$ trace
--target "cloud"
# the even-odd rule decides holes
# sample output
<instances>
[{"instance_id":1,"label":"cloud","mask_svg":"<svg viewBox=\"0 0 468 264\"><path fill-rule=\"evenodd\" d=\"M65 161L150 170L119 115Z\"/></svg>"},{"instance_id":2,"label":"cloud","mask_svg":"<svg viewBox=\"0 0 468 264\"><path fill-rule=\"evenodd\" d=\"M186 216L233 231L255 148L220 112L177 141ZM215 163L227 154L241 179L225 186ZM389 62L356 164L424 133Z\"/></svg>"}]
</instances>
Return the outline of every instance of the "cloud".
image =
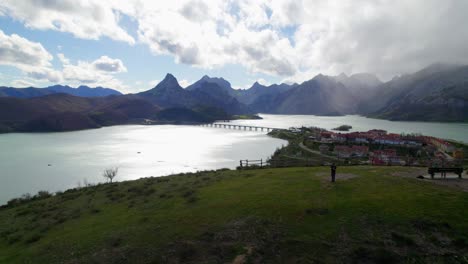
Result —
<instances>
[{"instance_id":1,"label":"cloud","mask_svg":"<svg viewBox=\"0 0 468 264\"><path fill-rule=\"evenodd\" d=\"M46 81L54 83L64 83L80 85L84 84L96 86L102 86L125 90L129 88L113 75L127 71L127 69L121 60L103 56L91 62L81 60L74 64L62 53L56 55L62 65L62 69L55 69L51 63L53 57L40 43L31 41L15 34L7 35L0 30L0 64L16 67L24 73L31 81L15 80L13 84L20 86L30 86L34 85L36 81Z\"/></svg>"},{"instance_id":2,"label":"cloud","mask_svg":"<svg viewBox=\"0 0 468 264\"><path fill-rule=\"evenodd\" d=\"M180 80L178 81L180 86L184 88L185 88L192 84L194 82L191 82L185 79Z\"/></svg>"},{"instance_id":3,"label":"cloud","mask_svg":"<svg viewBox=\"0 0 468 264\"><path fill-rule=\"evenodd\" d=\"M51 54L39 43L30 41L26 39L15 34L9 35L4 34L4 32L0 30L0 64L12 66L25 71L30 71L36 68L45 68L50 67L51 63L50 62L53 58Z\"/></svg>"},{"instance_id":4,"label":"cloud","mask_svg":"<svg viewBox=\"0 0 468 264\"><path fill-rule=\"evenodd\" d=\"M59 60L62 64L70 64L70 60L68 58L67 59L63 53L58 53L57 56Z\"/></svg>"},{"instance_id":5,"label":"cloud","mask_svg":"<svg viewBox=\"0 0 468 264\"><path fill-rule=\"evenodd\" d=\"M94 67L96 70L105 72L114 73L127 72L127 68L124 66L123 62L119 59L113 59L107 56L101 56L101 57L92 63Z\"/></svg>"},{"instance_id":6,"label":"cloud","mask_svg":"<svg viewBox=\"0 0 468 264\"><path fill-rule=\"evenodd\" d=\"M271 85L272 83L262 78L258 78L260 79L257 79L257 82L262 85L267 86Z\"/></svg>"},{"instance_id":7,"label":"cloud","mask_svg":"<svg viewBox=\"0 0 468 264\"><path fill-rule=\"evenodd\" d=\"M111 7L107 1L69 0L24 0L20 1L14 0L2 0L0 3L0 15L8 15L22 22L29 28L45 30L53 30L70 33L79 38L90 39L98 39L103 36L116 40L132 44L136 41L119 25L120 16L118 12Z\"/></svg>"},{"instance_id":8,"label":"cloud","mask_svg":"<svg viewBox=\"0 0 468 264\"><path fill-rule=\"evenodd\" d=\"M11 83L12 86L15 87L25 88L26 87L32 87L36 84L35 83L25 80L13 80Z\"/></svg>"},{"instance_id":9,"label":"cloud","mask_svg":"<svg viewBox=\"0 0 468 264\"><path fill-rule=\"evenodd\" d=\"M63 81L63 77L61 72L50 68L45 68L41 69L34 69L27 72L26 71L27 76L33 79L41 81L48 81L54 83L59 83Z\"/></svg>"},{"instance_id":10,"label":"cloud","mask_svg":"<svg viewBox=\"0 0 468 264\"><path fill-rule=\"evenodd\" d=\"M467 20L468 2L455 0L441 1L434 0L392 1L370 1L360 0L356 1L305 1L304 9L307 14L294 34L295 52L301 56L299 63L301 70L292 79L303 80L319 72L331 74L365 72L374 72L386 79L398 74L412 72L435 62L468 63L468 48L465 44L468 40Z\"/></svg>"},{"instance_id":11,"label":"cloud","mask_svg":"<svg viewBox=\"0 0 468 264\"><path fill-rule=\"evenodd\" d=\"M253 73L262 73L281 77L286 81L301 82L319 73L334 75L341 73L374 72L385 78L417 70L434 62L468 63L468 34L467 25L468 1L458 0L378 0L357 0L353 1L331 0L234 0L230 1L214 0L149 1L133 0L122 1L72 0L55 1L50 0L2 0L0 4L0 15L13 17L33 29L51 29L70 33L79 38L94 39L106 37L132 44L136 42L146 44L154 55L164 54L173 56L176 62L209 69L235 64L241 65ZM128 16L138 26L135 39L120 25L122 16ZM102 71L124 71L117 61L114 67L107 63L98 69Z\"/></svg>"},{"instance_id":12,"label":"cloud","mask_svg":"<svg viewBox=\"0 0 468 264\"><path fill-rule=\"evenodd\" d=\"M107 87L124 90L128 90L128 86L124 84L114 76L114 74L128 71L120 59L113 59L106 56L102 56L94 61L90 62L81 60L74 64L62 54L57 55L62 63L62 76L65 81L73 83Z\"/></svg>"}]
</instances>

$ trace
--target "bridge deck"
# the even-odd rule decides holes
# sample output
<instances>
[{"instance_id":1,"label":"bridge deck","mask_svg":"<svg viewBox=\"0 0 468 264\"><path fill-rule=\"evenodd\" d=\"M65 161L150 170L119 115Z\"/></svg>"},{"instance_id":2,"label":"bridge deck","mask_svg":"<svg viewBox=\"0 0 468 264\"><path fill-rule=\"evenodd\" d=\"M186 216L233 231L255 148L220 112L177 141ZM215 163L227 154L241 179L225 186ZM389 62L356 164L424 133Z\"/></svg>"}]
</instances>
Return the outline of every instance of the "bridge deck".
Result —
<instances>
[{"instance_id":1,"label":"bridge deck","mask_svg":"<svg viewBox=\"0 0 468 264\"><path fill-rule=\"evenodd\" d=\"M226 128L230 129L249 130L253 130L257 131L259 130L263 131L264 130L269 131L276 130L280 130L280 128L276 128L260 126L247 125L235 124L215 123L210 123L208 124L202 124L201 126L209 127Z\"/></svg>"}]
</instances>

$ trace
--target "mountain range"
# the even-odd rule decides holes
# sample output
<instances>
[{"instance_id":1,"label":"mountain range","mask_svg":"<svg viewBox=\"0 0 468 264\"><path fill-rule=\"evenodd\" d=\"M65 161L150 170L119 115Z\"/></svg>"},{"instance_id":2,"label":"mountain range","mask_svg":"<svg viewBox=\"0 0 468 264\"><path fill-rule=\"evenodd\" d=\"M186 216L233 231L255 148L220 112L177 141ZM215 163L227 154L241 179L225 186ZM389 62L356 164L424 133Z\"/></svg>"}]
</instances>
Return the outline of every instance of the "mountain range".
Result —
<instances>
[{"instance_id":1,"label":"mountain range","mask_svg":"<svg viewBox=\"0 0 468 264\"><path fill-rule=\"evenodd\" d=\"M44 88L20 88L0 87L0 131L58 131L82 129L118 124L148 122L165 123L208 122L219 119L228 119L232 116L257 113L331 115L355 114L393 120L468 122L468 66L434 64L415 73L396 77L384 83L372 74L362 74L330 76L320 74L309 80L299 84L275 84L267 86L255 82L249 89L233 89L230 83L224 79L206 76L184 89L173 75L169 74L152 89L140 93L123 95L112 89L81 86L77 88L57 85Z\"/></svg>"},{"instance_id":2,"label":"mountain range","mask_svg":"<svg viewBox=\"0 0 468 264\"><path fill-rule=\"evenodd\" d=\"M0 97L6 97L29 98L38 97L53 94L59 93L63 93L83 97L100 97L112 95L123 95L119 91L108 88L98 87L93 88L86 86L81 86L74 88L67 86L59 85L49 86L50 87L40 88L31 87L25 88L0 87Z\"/></svg>"}]
</instances>

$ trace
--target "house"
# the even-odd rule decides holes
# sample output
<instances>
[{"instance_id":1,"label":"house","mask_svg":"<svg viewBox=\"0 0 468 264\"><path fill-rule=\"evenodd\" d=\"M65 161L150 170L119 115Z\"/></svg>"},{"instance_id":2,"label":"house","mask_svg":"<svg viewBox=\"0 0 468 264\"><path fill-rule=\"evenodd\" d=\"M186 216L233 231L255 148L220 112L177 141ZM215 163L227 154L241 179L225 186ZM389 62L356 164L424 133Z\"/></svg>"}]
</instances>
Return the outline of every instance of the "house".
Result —
<instances>
[{"instance_id":1,"label":"house","mask_svg":"<svg viewBox=\"0 0 468 264\"><path fill-rule=\"evenodd\" d=\"M398 158L397 153L395 149L386 149L384 150L379 150L372 152L370 156L370 160L371 164L376 165L404 165L406 162L399 157Z\"/></svg>"},{"instance_id":2,"label":"house","mask_svg":"<svg viewBox=\"0 0 468 264\"><path fill-rule=\"evenodd\" d=\"M369 150L367 146L359 146L355 145L351 146L352 147L342 145L338 145L337 147L336 145L333 152L339 157L345 158L354 157L362 157L367 156Z\"/></svg>"},{"instance_id":3,"label":"house","mask_svg":"<svg viewBox=\"0 0 468 264\"><path fill-rule=\"evenodd\" d=\"M336 146L335 146L333 151L336 156L343 158L347 158L351 157L352 153L352 149L350 147L342 145L338 145Z\"/></svg>"},{"instance_id":4,"label":"house","mask_svg":"<svg viewBox=\"0 0 468 264\"><path fill-rule=\"evenodd\" d=\"M385 145L403 145L406 143L400 138L402 137L398 134L389 134L385 135L380 135L375 138L374 143Z\"/></svg>"},{"instance_id":5,"label":"house","mask_svg":"<svg viewBox=\"0 0 468 264\"><path fill-rule=\"evenodd\" d=\"M324 138L331 139L334 133L332 132L327 131L323 131L320 133L320 137L323 139Z\"/></svg>"},{"instance_id":6,"label":"house","mask_svg":"<svg viewBox=\"0 0 468 264\"><path fill-rule=\"evenodd\" d=\"M367 156L369 151L369 147L367 146L360 146L354 145L351 147L352 151L352 155L359 157L363 157Z\"/></svg>"},{"instance_id":7,"label":"house","mask_svg":"<svg viewBox=\"0 0 468 264\"><path fill-rule=\"evenodd\" d=\"M441 151L451 153L454 151L455 151L455 147L453 145L446 141L445 140L433 137L425 137L426 141L426 143L430 144L434 146Z\"/></svg>"},{"instance_id":8,"label":"house","mask_svg":"<svg viewBox=\"0 0 468 264\"><path fill-rule=\"evenodd\" d=\"M462 149L458 149L454 151L453 150L453 155L452 155L454 159L459 160L463 160L464 158L464 153Z\"/></svg>"},{"instance_id":9,"label":"house","mask_svg":"<svg viewBox=\"0 0 468 264\"><path fill-rule=\"evenodd\" d=\"M328 154L330 150L329 151L329 146L324 144L321 144L319 147L319 149L320 153L324 154Z\"/></svg>"},{"instance_id":10,"label":"house","mask_svg":"<svg viewBox=\"0 0 468 264\"><path fill-rule=\"evenodd\" d=\"M346 134L338 133L333 133L332 136L333 141L336 142L340 142L342 143L347 141L347 136Z\"/></svg>"},{"instance_id":11,"label":"house","mask_svg":"<svg viewBox=\"0 0 468 264\"><path fill-rule=\"evenodd\" d=\"M347 137L348 142L363 143L369 143L369 138L367 133L358 132L354 132L352 133L346 134L346 139Z\"/></svg>"}]
</instances>

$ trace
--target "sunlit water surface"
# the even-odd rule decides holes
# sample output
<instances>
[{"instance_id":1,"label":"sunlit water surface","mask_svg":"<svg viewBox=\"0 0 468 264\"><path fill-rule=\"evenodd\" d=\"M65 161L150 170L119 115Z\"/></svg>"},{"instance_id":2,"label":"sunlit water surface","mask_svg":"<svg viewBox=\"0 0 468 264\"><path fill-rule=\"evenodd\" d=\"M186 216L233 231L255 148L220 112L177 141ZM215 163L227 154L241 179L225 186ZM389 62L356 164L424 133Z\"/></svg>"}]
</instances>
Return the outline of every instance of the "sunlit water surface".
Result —
<instances>
[{"instance_id":1,"label":"sunlit water surface","mask_svg":"<svg viewBox=\"0 0 468 264\"><path fill-rule=\"evenodd\" d=\"M273 138L259 132L227 130L192 126L113 126L99 129L61 133L17 133L0 135L0 205L9 199L28 193L33 194L42 189L53 192L91 183L103 182L102 171L107 168L118 167L119 171L116 180L122 181L152 176L159 176L182 172L224 168L235 168L241 159L266 159L278 148L287 142Z\"/></svg>"}]
</instances>

